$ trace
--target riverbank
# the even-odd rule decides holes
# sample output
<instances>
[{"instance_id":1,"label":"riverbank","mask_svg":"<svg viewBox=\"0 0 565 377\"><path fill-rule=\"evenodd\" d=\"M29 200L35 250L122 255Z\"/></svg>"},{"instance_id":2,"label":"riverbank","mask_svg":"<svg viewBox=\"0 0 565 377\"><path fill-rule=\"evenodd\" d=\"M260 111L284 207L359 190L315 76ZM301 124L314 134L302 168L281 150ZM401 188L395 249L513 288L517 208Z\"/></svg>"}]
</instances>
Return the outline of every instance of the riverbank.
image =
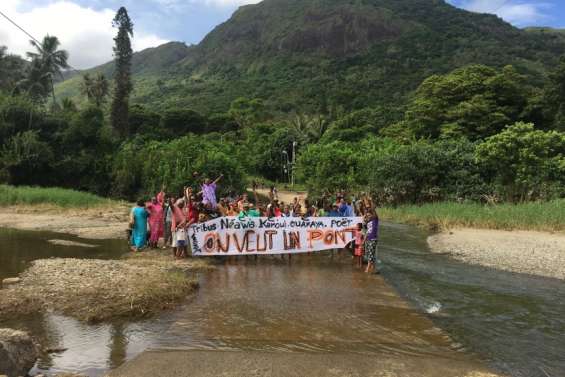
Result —
<instances>
[{"instance_id":1,"label":"riverbank","mask_svg":"<svg viewBox=\"0 0 565 377\"><path fill-rule=\"evenodd\" d=\"M446 202L425 204L420 206L416 205L405 205L397 207L384 207L379 209L379 216L385 220L421 226L437 231L448 230L454 228L472 228L506 230L517 230L555 232L565 232L565 200L555 200L547 202L533 202L518 204L505 204L487 205L475 203L460 203Z\"/></svg>"},{"instance_id":2,"label":"riverbank","mask_svg":"<svg viewBox=\"0 0 565 377\"><path fill-rule=\"evenodd\" d=\"M19 283L7 286L0 290L0 320L36 313L40 311L52 311L64 314L86 322L99 322L119 318L135 319L153 315L161 311L175 306L198 287L196 272L211 268L204 260L174 260L168 252L153 251L142 253L130 254L120 260L56 259L43 259L32 262L31 267L21 274Z\"/></svg>"},{"instance_id":3,"label":"riverbank","mask_svg":"<svg viewBox=\"0 0 565 377\"><path fill-rule=\"evenodd\" d=\"M528 231L509 231L462 228L448 231L433 235L428 238L428 243L432 252L445 253L462 262L515 272L560 279L565 279L565 233L555 233Z\"/></svg>"},{"instance_id":4,"label":"riverbank","mask_svg":"<svg viewBox=\"0 0 565 377\"><path fill-rule=\"evenodd\" d=\"M561 279L565 279L565 200L555 200L548 202L534 202L518 204L508 204L486 205L474 203L432 203L419 206L411 205L379 209L379 215L384 220L421 226L437 233L428 238L428 244L432 252L443 253L463 262L507 271Z\"/></svg>"},{"instance_id":5,"label":"riverbank","mask_svg":"<svg viewBox=\"0 0 565 377\"><path fill-rule=\"evenodd\" d=\"M33 313L37 311L56 311L83 321L94 322L105 321L119 317L138 318L152 315L164 309L171 308L197 288L196 271L210 267L204 260L174 260L168 251L129 254L121 260L68 259L48 259L36 260L20 277L22 282L0 289L0 320ZM23 230L46 231L70 234L89 239L124 239L124 249L130 206L125 203L104 201L93 206L82 208L42 202L38 204L23 204L0 207L0 227ZM70 243L67 241L51 240L52 243ZM39 189L43 195L48 189ZM70 190L63 190L66 195Z\"/></svg>"},{"instance_id":6,"label":"riverbank","mask_svg":"<svg viewBox=\"0 0 565 377\"><path fill-rule=\"evenodd\" d=\"M0 227L23 230L46 231L71 234L82 238L95 239L125 239L128 221L130 206L124 203L120 203L110 206L105 206L81 209L73 208L67 208L50 204L24 205L0 207Z\"/></svg>"}]
</instances>

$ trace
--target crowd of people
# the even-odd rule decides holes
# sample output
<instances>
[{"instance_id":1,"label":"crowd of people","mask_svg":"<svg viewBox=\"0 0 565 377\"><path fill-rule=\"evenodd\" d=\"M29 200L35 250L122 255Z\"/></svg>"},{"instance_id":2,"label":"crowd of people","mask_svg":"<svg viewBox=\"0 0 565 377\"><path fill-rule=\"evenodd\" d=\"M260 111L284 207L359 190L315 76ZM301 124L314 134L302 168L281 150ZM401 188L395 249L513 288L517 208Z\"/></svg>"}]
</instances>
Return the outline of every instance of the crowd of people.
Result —
<instances>
[{"instance_id":1,"label":"crowd of people","mask_svg":"<svg viewBox=\"0 0 565 377\"><path fill-rule=\"evenodd\" d=\"M357 230L351 248L356 264L361 268L364 259L367 263L365 272L376 272L378 232L379 220L373 200L363 192L358 198L343 191L339 191L334 194L327 193L315 201L294 197L293 202L286 203L280 200L276 187L271 187L267 198L261 201L257 192L257 184L253 184L253 198L249 198L247 193L237 195L233 192L217 200L216 191L223 174L213 181L207 177L198 188L188 186L177 196L165 193L165 187L149 201L141 199L131 211L128 235L132 251L140 251L146 248L159 248L159 241L163 240L161 247L165 249L171 247L175 258L185 258L189 256L188 228L193 224L206 222L222 216L243 218L250 217L299 217L303 218L314 217L363 217L363 222L357 225ZM194 178L198 179L198 173L194 173Z\"/></svg>"}]
</instances>

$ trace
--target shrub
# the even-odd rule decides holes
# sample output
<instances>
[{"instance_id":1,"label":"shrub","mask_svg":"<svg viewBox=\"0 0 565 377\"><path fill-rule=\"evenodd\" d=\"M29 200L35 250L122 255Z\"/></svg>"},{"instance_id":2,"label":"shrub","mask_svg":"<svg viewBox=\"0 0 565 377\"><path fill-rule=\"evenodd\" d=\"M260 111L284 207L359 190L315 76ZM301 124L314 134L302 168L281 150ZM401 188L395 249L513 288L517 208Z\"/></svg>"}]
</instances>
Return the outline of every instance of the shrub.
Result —
<instances>
[{"instance_id":1,"label":"shrub","mask_svg":"<svg viewBox=\"0 0 565 377\"><path fill-rule=\"evenodd\" d=\"M565 195L565 133L554 131L545 132L540 130L535 130L533 124L518 122L496 135L489 138L478 146L476 153L477 160L485 174L493 182L509 201L521 201L539 198L548 199Z\"/></svg>"}]
</instances>

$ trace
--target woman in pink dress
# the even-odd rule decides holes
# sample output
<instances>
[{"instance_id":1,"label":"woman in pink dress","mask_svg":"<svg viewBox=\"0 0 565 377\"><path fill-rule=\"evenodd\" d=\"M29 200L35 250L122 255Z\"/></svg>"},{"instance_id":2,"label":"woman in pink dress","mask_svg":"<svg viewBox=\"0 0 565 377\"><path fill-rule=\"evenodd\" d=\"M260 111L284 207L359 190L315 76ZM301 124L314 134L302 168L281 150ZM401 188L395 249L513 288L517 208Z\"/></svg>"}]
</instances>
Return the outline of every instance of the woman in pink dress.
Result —
<instances>
[{"instance_id":1,"label":"woman in pink dress","mask_svg":"<svg viewBox=\"0 0 565 377\"><path fill-rule=\"evenodd\" d=\"M148 207L149 215L149 221L150 233L149 246L153 248L157 248L158 242L163 233L163 207L157 198L153 198L151 203Z\"/></svg>"}]
</instances>

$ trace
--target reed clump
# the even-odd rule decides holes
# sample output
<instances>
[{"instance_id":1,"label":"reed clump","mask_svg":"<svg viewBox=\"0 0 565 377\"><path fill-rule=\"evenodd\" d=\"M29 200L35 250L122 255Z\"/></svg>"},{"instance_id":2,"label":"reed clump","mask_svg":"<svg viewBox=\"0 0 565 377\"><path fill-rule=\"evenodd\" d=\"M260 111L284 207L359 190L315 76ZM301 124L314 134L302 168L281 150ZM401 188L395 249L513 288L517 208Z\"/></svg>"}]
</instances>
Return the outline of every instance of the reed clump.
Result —
<instances>
[{"instance_id":1,"label":"reed clump","mask_svg":"<svg viewBox=\"0 0 565 377\"><path fill-rule=\"evenodd\" d=\"M20 186L0 185L0 206L4 207L11 206L21 206L50 205L66 208L91 208L103 206L109 206L118 202L89 193L69 189Z\"/></svg>"},{"instance_id":2,"label":"reed clump","mask_svg":"<svg viewBox=\"0 0 565 377\"><path fill-rule=\"evenodd\" d=\"M380 217L387 220L425 226L435 230L443 230L460 227L508 230L528 230L558 232L565 231L565 199L544 202L531 202L516 204L493 204L443 202L420 205L405 205L394 208L390 207L380 208L379 213Z\"/></svg>"}]
</instances>

